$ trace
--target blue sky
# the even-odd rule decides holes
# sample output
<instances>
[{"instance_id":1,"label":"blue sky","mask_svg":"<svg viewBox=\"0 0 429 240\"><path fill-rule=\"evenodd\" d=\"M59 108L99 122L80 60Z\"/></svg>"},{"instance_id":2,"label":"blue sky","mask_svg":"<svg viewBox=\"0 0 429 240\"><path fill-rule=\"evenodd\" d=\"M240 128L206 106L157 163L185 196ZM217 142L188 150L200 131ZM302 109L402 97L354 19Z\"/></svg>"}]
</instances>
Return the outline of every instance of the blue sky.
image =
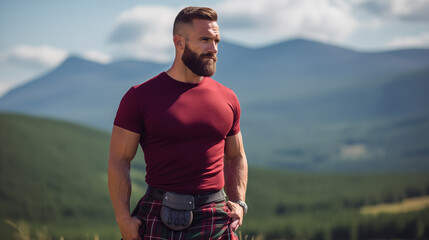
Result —
<instances>
[{"instance_id":1,"label":"blue sky","mask_svg":"<svg viewBox=\"0 0 429 240\"><path fill-rule=\"evenodd\" d=\"M75 55L98 62L105 63L129 58L146 59L159 62L171 61L173 54L171 35L172 22L177 12L185 6L210 6L218 12L222 40L228 41L251 47L258 47L298 37L302 37L363 51L375 51L406 48L429 48L429 0L262 0L184 1L165 1L109 0L99 1L91 0L81 1L16 0L0 2L0 95L11 89L53 69L70 55Z\"/></svg>"}]
</instances>

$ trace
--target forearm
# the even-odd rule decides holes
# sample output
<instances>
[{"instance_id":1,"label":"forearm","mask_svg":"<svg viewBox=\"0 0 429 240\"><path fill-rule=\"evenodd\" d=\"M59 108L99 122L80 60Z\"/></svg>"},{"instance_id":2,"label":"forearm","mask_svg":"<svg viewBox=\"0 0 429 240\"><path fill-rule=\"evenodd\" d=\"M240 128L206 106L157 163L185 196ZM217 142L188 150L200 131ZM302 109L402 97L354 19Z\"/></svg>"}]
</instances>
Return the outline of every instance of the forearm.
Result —
<instances>
[{"instance_id":1,"label":"forearm","mask_svg":"<svg viewBox=\"0 0 429 240\"><path fill-rule=\"evenodd\" d=\"M131 188L130 169L130 165L125 161L114 161L109 159L108 170L108 182L109 192L117 221L119 221L122 219L130 217L130 202Z\"/></svg>"},{"instance_id":2,"label":"forearm","mask_svg":"<svg viewBox=\"0 0 429 240\"><path fill-rule=\"evenodd\" d=\"M233 158L225 158L224 164L225 186L225 190L229 200L232 201L236 201L240 200L245 201L245 197L247 188L248 170L247 159L244 151L239 154Z\"/></svg>"}]
</instances>

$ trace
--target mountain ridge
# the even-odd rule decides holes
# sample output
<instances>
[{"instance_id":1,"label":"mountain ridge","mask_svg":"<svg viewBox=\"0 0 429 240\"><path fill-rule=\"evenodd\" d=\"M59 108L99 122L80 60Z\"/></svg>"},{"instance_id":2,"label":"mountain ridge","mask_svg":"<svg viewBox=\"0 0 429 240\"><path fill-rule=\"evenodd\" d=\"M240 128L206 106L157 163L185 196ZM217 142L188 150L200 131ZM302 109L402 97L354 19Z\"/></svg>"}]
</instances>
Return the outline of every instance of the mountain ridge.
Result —
<instances>
[{"instance_id":1,"label":"mountain ridge","mask_svg":"<svg viewBox=\"0 0 429 240\"><path fill-rule=\"evenodd\" d=\"M334 166L327 159L341 159L345 139L361 139L365 142L371 142L367 137L377 138L369 133L360 133L379 126L374 123L380 121L389 124L400 119L411 119L429 115L427 108L429 92L428 88L429 70L429 50L413 49L382 52L360 52L332 45L301 39L296 39L261 48L254 49L239 46L232 43L222 42L219 48L217 70L213 78L234 91L239 98L242 108L241 125L246 132L245 141L250 145L248 152L252 163L269 165L274 164L308 166L314 165L314 169L319 169L323 165ZM53 70L24 85L14 89L0 99L0 110L52 117L81 123L100 129L110 131L117 108L122 97L130 87L144 82L166 70L170 65L138 60L123 60L106 64L99 64L72 56ZM372 143L361 148L359 158L373 160L382 158L380 152L389 152L390 140L381 136L382 143ZM383 158L389 156L399 161L404 161L403 153L411 150L412 141L399 148L403 152L397 152L395 156L385 154ZM415 125L395 136L399 137L407 135L408 130L417 136L419 128L426 129L426 125ZM326 134L333 136L325 143L317 139ZM305 154L286 155L277 153L298 152L305 152ZM262 136L266 141L258 141Z\"/></svg>"}]
</instances>

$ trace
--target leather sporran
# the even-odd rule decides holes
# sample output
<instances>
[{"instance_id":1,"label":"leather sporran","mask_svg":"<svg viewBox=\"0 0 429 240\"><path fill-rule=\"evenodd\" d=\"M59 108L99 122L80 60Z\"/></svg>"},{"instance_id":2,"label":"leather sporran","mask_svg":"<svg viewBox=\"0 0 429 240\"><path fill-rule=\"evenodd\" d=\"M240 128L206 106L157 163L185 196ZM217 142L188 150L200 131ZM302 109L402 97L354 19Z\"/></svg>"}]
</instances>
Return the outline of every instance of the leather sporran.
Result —
<instances>
[{"instance_id":1,"label":"leather sporran","mask_svg":"<svg viewBox=\"0 0 429 240\"><path fill-rule=\"evenodd\" d=\"M190 195L181 194L169 192L166 192L163 197L162 203L161 214L161 219L164 225L171 229L171 230L178 231L184 230L190 226L193 220L193 212L192 212L195 208L195 204L194 197Z\"/></svg>"}]
</instances>

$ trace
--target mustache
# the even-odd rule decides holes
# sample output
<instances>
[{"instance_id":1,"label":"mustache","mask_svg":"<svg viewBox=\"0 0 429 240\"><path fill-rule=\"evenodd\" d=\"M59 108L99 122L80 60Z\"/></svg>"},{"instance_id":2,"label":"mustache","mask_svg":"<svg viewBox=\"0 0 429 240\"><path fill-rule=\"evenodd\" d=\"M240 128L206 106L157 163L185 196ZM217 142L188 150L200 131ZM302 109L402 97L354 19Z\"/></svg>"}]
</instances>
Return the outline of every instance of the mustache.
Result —
<instances>
[{"instance_id":1,"label":"mustache","mask_svg":"<svg viewBox=\"0 0 429 240\"><path fill-rule=\"evenodd\" d=\"M200 58L202 58L206 57L211 58L216 61L217 61L217 56L216 58L215 54L211 53L204 53L200 55Z\"/></svg>"}]
</instances>

